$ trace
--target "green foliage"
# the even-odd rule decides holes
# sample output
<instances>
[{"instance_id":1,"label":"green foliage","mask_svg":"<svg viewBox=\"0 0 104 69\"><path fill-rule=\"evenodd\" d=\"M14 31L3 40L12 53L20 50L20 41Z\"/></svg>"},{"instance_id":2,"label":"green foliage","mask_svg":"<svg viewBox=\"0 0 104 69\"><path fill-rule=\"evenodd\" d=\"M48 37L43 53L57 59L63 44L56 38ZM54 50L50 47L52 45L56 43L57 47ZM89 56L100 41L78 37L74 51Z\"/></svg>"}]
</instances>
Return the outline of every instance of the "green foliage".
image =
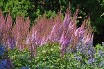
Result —
<instances>
[{"instance_id":1,"label":"green foliage","mask_svg":"<svg viewBox=\"0 0 104 69\"><path fill-rule=\"evenodd\" d=\"M19 69L23 66L29 66L30 67L31 60L30 57L30 52L29 54L28 50L20 51L17 49L13 49L15 50L9 50L9 57L12 59L14 67L16 68L14 69L18 69L19 67Z\"/></svg>"},{"instance_id":2,"label":"green foliage","mask_svg":"<svg viewBox=\"0 0 104 69\"><path fill-rule=\"evenodd\" d=\"M0 7L4 6L3 5L3 1L5 0L0 0Z\"/></svg>"},{"instance_id":3,"label":"green foliage","mask_svg":"<svg viewBox=\"0 0 104 69\"><path fill-rule=\"evenodd\" d=\"M66 53L64 57L62 58L60 55L60 48L58 44L57 43L53 44L54 43L50 44L50 43L43 46L37 48L37 56L35 58L31 59L30 52L26 50L25 50L22 52L16 49L9 51L9 56L12 60L13 63L15 67L15 69L22 68L20 67L26 66L30 67L32 69L38 68L39 69L68 69L66 68L71 69L77 69L75 68L82 69L103 69L104 67L104 55L103 53L101 57L101 54L99 54L99 51L102 51L104 53L104 47L99 44L95 47L95 62L94 62L91 64L88 63L88 58L87 56L83 56L85 55L80 53L82 52L70 53Z\"/></svg>"},{"instance_id":4,"label":"green foliage","mask_svg":"<svg viewBox=\"0 0 104 69\"><path fill-rule=\"evenodd\" d=\"M6 1L0 1L1 5L0 4L1 9L2 7L3 13L8 13L6 12L10 11L13 18L14 18L19 15L20 16L24 16L25 17L29 15L28 11L29 11L31 7L32 9L32 6L29 1L30 0L10 0Z\"/></svg>"},{"instance_id":5,"label":"green foliage","mask_svg":"<svg viewBox=\"0 0 104 69\"><path fill-rule=\"evenodd\" d=\"M45 12L47 17L50 18L51 16L51 18L56 16L56 14L54 10L53 12L50 10Z\"/></svg>"},{"instance_id":6,"label":"green foliage","mask_svg":"<svg viewBox=\"0 0 104 69\"><path fill-rule=\"evenodd\" d=\"M60 58L60 54L59 45L55 44L48 44L42 47L40 47L36 50L38 51L37 56L35 59L36 67L37 67L41 68L39 67L46 68L54 68L52 69L57 68L59 67L56 67L61 65L59 64L61 59Z\"/></svg>"},{"instance_id":7,"label":"green foliage","mask_svg":"<svg viewBox=\"0 0 104 69\"><path fill-rule=\"evenodd\" d=\"M104 32L102 29L103 26L104 28L104 15L103 17L104 10L103 12L104 6L104 0L82 0L84 1L80 0L72 0L71 2L72 8L77 6L78 5L80 9L81 13L80 12L79 16L83 17L79 20L83 20L83 18L87 17L85 16L90 14L91 18L91 22L94 27L96 33L97 31L100 35L101 34ZM86 14L83 14L84 13Z\"/></svg>"}]
</instances>

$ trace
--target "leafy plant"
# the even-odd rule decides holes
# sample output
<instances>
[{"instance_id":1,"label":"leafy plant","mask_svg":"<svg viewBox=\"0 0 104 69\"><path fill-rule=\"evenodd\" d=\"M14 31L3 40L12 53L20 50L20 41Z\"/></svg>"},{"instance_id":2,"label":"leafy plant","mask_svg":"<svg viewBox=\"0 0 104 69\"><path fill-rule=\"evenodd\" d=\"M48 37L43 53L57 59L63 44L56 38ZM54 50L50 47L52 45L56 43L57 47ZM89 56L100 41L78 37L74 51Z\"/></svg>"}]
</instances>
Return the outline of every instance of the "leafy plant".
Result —
<instances>
[{"instance_id":1,"label":"leafy plant","mask_svg":"<svg viewBox=\"0 0 104 69\"><path fill-rule=\"evenodd\" d=\"M4 14L5 13L6 13L10 11L13 18L14 20L16 16L24 16L25 17L29 15L28 11L29 11L30 8L32 8L32 5L31 5L29 0L17 0L13 1L13 0L6 1L2 0L4 1L0 1L1 5L0 7L2 8Z\"/></svg>"},{"instance_id":2,"label":"leafy plant","mask_svg":"<svg viewBox=\"0 0 104 69\"><path fill-rule=\"evenodd\" d=\"M30 53L32 53L27 50L23 50L22 52L17 49L11 50L9 50L9 55L12 60L12 61L14 65L15 69L18 68L25 68L25 67L33 69L36 68L40 68L44 69L47 68L56 69L54 68L58 69L58 68L62 69L66 69L66 68L70 69L74 68L72 69L80 68L78 69L83 68L91 69L93 68L97 68L101 69L104 68L104 64L103 61L104 56L103 52L104 53L103 49L104 49L101 45L98 44L97 47L94 47L95 51L95 53L92 59L89 59L89 56L87 54L83 54L81 51L73 52L72 51L65 53L66 54L62 57L61 58L60 52L60 48L59 44L55 43L49 43L45 45L37 48L37 56L35 58L31 58ZM99 51L101 51L102 49L102 56L101 53L96 52Z\"/></svg>"}]
</instances>

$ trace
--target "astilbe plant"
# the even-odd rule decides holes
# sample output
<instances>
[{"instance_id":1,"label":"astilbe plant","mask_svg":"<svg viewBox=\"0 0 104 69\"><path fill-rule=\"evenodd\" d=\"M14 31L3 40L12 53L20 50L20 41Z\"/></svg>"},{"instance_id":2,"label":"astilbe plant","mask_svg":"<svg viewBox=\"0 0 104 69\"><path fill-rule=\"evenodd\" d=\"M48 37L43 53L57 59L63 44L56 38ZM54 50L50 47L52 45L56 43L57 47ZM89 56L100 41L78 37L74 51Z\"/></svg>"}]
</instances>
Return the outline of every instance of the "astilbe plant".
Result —
<instances>
[{"instance_id":1,"label":"astilbe plant","mask_svg":"<svg viewBox=\"0 0 104 69\"><path fill-rule=\"evenodd\" d=\"M33 26L32 27L27 37L26 43L30 45L29 46L30 51L34 51L33 52L34 57L36 54L36 50L37 46L42 46L42 45L47 43L48 41L48 37L52 28L53 24L54 26L53 22L54 24L53 19L50 19L50 20L45 17L42 18L38 18L37 23Z\"/></svg>"},{"instance_id":2,"label":"astilbe plant","mask_svg":"<svg viewBox=\"0 0 104 69\"><path fill-rule=\"evenodd\" d=\"M12 48L13 49L15 45L15 42L13 37L12 34L11 29L12 31L12 17L10 15L10 11L8 15L6 15L8 16L4 18L1 10L0 11L0 29L1 27L0 31L1 37L0 36L1 40L0 42L5 45L9 48Z\"/></svg>"},{"instance_id":3,"label":"astilbe plant","mask_svg":"<svg viewBox=\"0 0 104 69\"><path fill-rule=\"evenodd\" d=\"M50 40L48 41L55 42L59 42L63 31L62 20L61 18L62 14L60 12L56 17L55 19L54 17L54 22L53 20L54 24L51 29L48 39Z\"/></svg>"},{"instance_id":4,"label":"astilbe plant","mask_svg":"<svg viewBox=\"0 0 104 69\"><path fill-rule=\"evenodd\" d=\"M90 17L89 17L83 21L82 25L79 27L77 27L77 21L78 13L79 9L78 8L72 17L71 14L70 9L67 9L67 12L65 13L65 17L63 21L62 20L62 16L61 11L56 17L48 19L44 16L40 18L38 18L36 23L31 27L30 26L30 21L28 16L25 20L23 16L17 16L16 19L15 23L12 22L12 17L10 16L10 12L4 19L4 17L1 10L0 11L0 37L1 42L7 46L9 48L13 49L15 45L20 51L24 50L26 48L28 48L31 52L33 56L36 56L36 51L38 46L41 46L49 42L56 42L60 44L61 52L61 56L63 56L65 52L69 51L69 48L74 51L77 50L85 51L87 48L88 50L92 49L93 41L93 33L92 28L89 23Z\"/></svg>"},{"instance_id":5,"label":"astilbe plant","mask_svg":"<svg viewBox=\"0 0 104 69\"><path fill-rule=\"evenodd\" d=\"M2 43L3 37L3 30L5 25L5 21L4 17L2 13L2 10L0 8L0 40Z\"/></svg>"},{"instance_id":6,"label":"astilbe plant","mask_svg":"<svg viewBox=\"0 0 104 69\"><path fill-rule=\"evenodd\" d=\"M61 56L63 56L64 52L65 52L69 45L72 45L73 49L74 48L76 43L72 43L76 41L73 40L76 40L74 34L75 29L76 31L76 23L75 23L78 12L77 10L76 13L74 16L74 18L71 17L69 13L67 13L65 14L65 18L63 22L63 31L62 36L59 43L61 44L61 54L62 52ZM77 36L76 35L76 37L77 37Z\"/></svg>"},{"instance_id":7,"label":"astilbe plant","mask_svg":"<svg viewBox=\"0 0 104 69\"><path fill-rule=\"evenodd\" d=\"M15 41L16 39L16 47L20 49L21 50L22 50L26 47L27 47L25 42L26 40L27 35L29 31L30 23L29 25L30 22L28 17L25 21L24 18L22 16L20 17L16 17L16 25L15 23L12 29L12 36L13 34Z\"/></svg>"}]
</instances>

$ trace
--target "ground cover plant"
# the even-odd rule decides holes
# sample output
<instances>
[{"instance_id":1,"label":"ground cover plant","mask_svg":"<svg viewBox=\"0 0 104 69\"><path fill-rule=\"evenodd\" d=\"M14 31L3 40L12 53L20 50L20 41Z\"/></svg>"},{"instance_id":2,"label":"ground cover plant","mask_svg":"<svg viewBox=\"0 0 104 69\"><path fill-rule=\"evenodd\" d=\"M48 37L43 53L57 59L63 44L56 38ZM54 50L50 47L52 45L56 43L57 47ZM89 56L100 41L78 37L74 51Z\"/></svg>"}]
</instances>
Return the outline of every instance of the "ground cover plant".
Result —
<instances>
[{"instance_id":1,"label":"ground cover plant","mask_svg":"<svg viewBox=\"0 0 104 69\"><path fill-rule=\"evenodd\" d=\"M60 57L60 52L59 45L56 43L53 44L47 44L43 46L38 48L37 50L38 50L37 56L35 58L31 59L29 58L31 58L30 53L25 50L22 52L16 49L15 50L11 50L9 53L15 68L15 69L19 69L23 67L28 69L30 68L31 69L77 69L75 68L82 69L103 69L104 67L104 47L103 47L99 44L94 48L95 52L95 53L92 59L89 59L89 56L84 54L81 54L83 53L78 51L73 53L72 52L68 53L64 53L66 54L62 57L64 58Z\"/></svg>"},{"instance_id":2,"label":"ground cover plant","mask_svg":"<svg viewBox=\"0 0 104 69\"><path fill-rule=\"evenodd\" d=\"M85 19L80 27L77 27L77 18L79 9L76 9L75 13L72 15L70 11L70 8L68 8L65 14L64 20L63 18L62 20L63 14L62 16L61 10L56 16L56 17L48 19L44 14L44 16L37 19L36 23L32 26L30 28L30 21L28 16L25 20L23 16L18 16L17 15L16 20L13 24L12 19L12 18L10 15L10 11L6 17L4 17L1 10L0 11L0 42L2 45L0 46L2 50L0 50L1 56L0 54L1 58L0 61L1 61L0 65L3 66L4 69L11 69L9 68L18 69L36 69L67 69L86 68L90 69L95 68L103 68L104 63L102 62L104 61L103 56L103 46L102 48L99 44L95 47L93 47L93 30L90 24L90 16L89 16ZM3 52L4 54L4 55L2 54Z\"/></svg>"}]
</instances>

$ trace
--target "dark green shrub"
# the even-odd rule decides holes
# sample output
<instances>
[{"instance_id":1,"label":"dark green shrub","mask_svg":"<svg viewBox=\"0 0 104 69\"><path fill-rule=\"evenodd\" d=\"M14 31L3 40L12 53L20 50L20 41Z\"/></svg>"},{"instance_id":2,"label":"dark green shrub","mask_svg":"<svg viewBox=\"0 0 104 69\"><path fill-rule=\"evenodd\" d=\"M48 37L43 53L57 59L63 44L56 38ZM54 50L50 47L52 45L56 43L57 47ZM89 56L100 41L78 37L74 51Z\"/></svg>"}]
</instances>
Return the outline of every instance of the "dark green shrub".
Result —
<instances>
[{"instance_id":1,"label":"dark green shrub","mask_svg":"<svg viewBox=\"0 0 104 69\"><path fill-rule=\"evenodd\" d=\"M17 16L24 16L25 17L29 15L29 12L28 12L32 7L32 6L29 0L9 0L5 1L4 0L0 1L1 4L0 5L1 9L2 7L3 13L8 13L6 12L10 11L13 18L15 18Z\"/></svg>"}]
</instances>

